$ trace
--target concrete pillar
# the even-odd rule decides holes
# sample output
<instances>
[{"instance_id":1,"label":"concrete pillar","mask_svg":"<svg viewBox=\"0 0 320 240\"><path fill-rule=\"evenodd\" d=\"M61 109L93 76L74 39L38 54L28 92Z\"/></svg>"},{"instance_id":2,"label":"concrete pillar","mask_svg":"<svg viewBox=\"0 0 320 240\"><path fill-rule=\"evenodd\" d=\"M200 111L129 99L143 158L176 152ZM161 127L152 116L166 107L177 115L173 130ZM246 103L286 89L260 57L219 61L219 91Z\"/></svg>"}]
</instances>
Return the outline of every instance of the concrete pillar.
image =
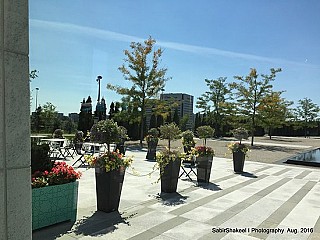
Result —
<instances>
[{"instance_id":1,"label":"concrete pillar","mask_svg":"<svg viewBox=\"0 0 320 240\"><path fill-rule=\"evenodd\" d=\"M0 0L0 108L0 240L13 239L32 239L31 222L31 198L30 175L30 104L28 53L29 55L28 16L28 0Z\"/></svg>"}]
</instances>

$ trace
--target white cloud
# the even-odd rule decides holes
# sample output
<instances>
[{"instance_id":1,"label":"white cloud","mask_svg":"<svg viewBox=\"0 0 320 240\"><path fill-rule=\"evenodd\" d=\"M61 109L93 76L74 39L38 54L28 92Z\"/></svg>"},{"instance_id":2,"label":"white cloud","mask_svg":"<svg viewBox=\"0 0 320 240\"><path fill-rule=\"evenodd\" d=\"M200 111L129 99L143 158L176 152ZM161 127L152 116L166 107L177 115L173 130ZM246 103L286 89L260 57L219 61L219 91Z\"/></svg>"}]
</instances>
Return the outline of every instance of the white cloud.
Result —
<instances>
[{"instance_id":1,"label":"white cloud","mask_svg":"<svg viewBox=\"0 0 320 240\"><path fill-rule=\"evenodd\" d=\"M157 41L157 45L162 47L190 53L210 56L212 55L216 56L220 56L230 58L237 58L250 61L268 62L279 65L292 65L299 66L316 68L320 68L318 65L313 65L306 62L297 62L284 59L272 58L261 56L224 50L213 48L190 45L181 43L161 41ZM141 42L145 40L138 37L100 29L89 27L81 26L73 24L40 20L34 19L30 19L30 27L49 29L48 28L60 31L76 34L85 35L96 38L118 41L125 42Z\"/></svg>"}]
</instances>

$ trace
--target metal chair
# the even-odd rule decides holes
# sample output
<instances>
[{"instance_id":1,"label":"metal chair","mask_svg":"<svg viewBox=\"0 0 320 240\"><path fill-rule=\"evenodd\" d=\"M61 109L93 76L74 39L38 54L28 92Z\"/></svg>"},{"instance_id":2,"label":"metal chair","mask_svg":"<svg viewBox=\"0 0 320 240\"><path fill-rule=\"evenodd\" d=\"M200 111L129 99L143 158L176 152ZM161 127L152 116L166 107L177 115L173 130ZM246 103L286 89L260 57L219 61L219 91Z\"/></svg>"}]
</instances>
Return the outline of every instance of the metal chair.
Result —
<instances>
[{"instance_id":1,"label":"metal chair","mask_svg":"<svg viewBox=\"0 0 320 240\"><path fill-rule=\"evenodd\" d=\"M84 158L84 155L87 153L83 150L82 149L82 143L77 143L75 144L75 148L77 155L80 157L71 165L74 166L78 163L80 162L80 165L77 166L77 168L84 166L88 165L87 164L87 163Z\"/></svg>"},{"instance_id":2,"label":"metal chair","mask_svg":"<svg viewBox=\"0 0 320 240\"><path fill-rule=\"evenodd\" d=\"M190 175L192 174L196 176L197 178L197 174L194 169L196 169L196 162L194 158L186 160L184 160L182 161L181 166L182 171L178 178L180 178L185 175L190 181L193 181Z\"/></svg>"}]
</instances>

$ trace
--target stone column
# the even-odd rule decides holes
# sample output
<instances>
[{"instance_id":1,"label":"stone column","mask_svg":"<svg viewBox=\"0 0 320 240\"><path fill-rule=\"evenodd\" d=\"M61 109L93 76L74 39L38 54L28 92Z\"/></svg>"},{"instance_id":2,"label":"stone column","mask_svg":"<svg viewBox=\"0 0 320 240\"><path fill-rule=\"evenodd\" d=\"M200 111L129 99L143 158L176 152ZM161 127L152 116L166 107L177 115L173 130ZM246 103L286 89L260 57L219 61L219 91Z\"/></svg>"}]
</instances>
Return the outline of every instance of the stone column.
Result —
<instances>
[{"instance_id":1,"label":"stone column","mask_svg":"<svg viewBox=\"0 0 320 240\"><path fill-rule=\"evenodd\" d=\"M29 54L28 4L28 0L0 0L0 108L0 239L32 239L31 222L31 198L30 175L30 102L28 54Z\"/></svg>"}]
</instances>

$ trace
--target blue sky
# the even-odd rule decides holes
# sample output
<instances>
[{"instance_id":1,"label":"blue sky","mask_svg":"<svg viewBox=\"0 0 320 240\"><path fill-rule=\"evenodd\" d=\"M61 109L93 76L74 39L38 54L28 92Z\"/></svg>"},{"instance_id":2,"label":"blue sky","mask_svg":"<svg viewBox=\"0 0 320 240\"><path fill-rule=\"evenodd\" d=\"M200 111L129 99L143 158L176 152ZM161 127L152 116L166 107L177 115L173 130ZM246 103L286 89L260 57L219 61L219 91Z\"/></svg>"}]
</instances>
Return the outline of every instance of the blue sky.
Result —
<instances>
[{"instance_id":1,"label":"blue sky","mask_svg":"<svg viewBox=\"0 0 320 240\"><path fill-rule=\"evenodd\" d=\"M237 75L246 76L252 68L256 68L259 73L268 74L270 68L283 68L273 84L275 90L285 90L283 97L296 103L300 99L307 97L312 99L314 103L320 105L320 1L316 0L303 1L299 0L244 0L240 1L236 0L160 0L96 0L92 1L82 0L29 0L30 15L30 69L38 69L39 77L31 83L31 94L35 99L35 88L39 87L38 104L52 102L60 113L79 112L81 100L90 95L95 103L97 99L97 84L96 79L99 74L103 77L101 94L105 97L108 107L112 101L120 100L121 96L105 88L107 83L130 86L130 82L126 81L118 69L122 64L125 57L123 50L128 49L131 41L142 41L151 36L158 42L156 46L164 49L161 66L168 68L167 76L172 78L166 85L165 92L181 92L193 95L195 99L208 90L203 79L215 79L219 77L227 77L229 82L234 81L233 76ZM32 110L36 107L33 101Z\"/></svg>"}]
</instances>

